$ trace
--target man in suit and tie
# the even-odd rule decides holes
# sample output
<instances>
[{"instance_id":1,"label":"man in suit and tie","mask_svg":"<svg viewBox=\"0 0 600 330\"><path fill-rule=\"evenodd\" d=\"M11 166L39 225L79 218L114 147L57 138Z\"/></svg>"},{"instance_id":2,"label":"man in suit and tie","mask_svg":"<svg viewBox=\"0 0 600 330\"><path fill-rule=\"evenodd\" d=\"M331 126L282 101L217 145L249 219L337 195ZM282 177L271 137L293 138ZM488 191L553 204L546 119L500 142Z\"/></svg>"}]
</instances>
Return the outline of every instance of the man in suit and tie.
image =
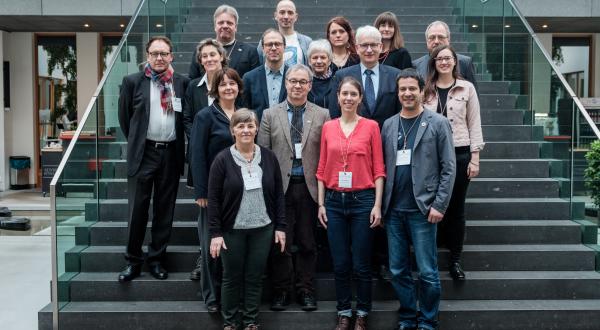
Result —
<instances>
[{"instance_id":1,"label":"man in suit and tie","mask_svg":"<svg viewBox=\"0 0 600 330\"><path fill-rule=\"evenodd\" d=\"M330 119L327 110L307 101L308 94L311 88L313 77L311 70L303 64L296 64L288 69L285 79L285 87L287 91L287 100L268 109L264 113L257 139L259 144L270 149L275 153L280 165L286 202L286 219L288 226L286 231L287 243L283 253L278 249L272 249L271 260L271 275L274 294L271 309L277 311L285 310L290 301L290 293L295 277L296 297L303 310L310 311L317 309L315 296L314 279L317 256L317 247L314 233L317 214L317 183L315 174L320 153L321 132L323 124ZM296 244L295 266L292 263L291 244Z\"/></svg>"},{"instance_id":2,"label":"man in suit and tie","mask_svg":"<svg viewBox=\"0 0 600 330\"><path fill-rule=\"evenodd\" d=\"M356 65L337 71L332 81L332 92L329 98L329 110L332 118L341 117L340 108L337 99L337 91L340 81L346 76L352 76L362 83L364 91L364 96L359 109L359 114L364 117L377 121L380 127L386 119L395 114L395 112L399 105L396 93L396 88L395 79L400 70L386 65L379 64L379 55L382 50L381 34L378 29L372 26L363 26L357 29L356 36L356 49L360 59L360 63Z\"/></svg>"},{"instance_id":3,"label":"man in suit and tie","mask_svg":"<svg viewBox=\"0 0 600 330\"><path fill-rule=\"evenodd\" d=\"M448 119L422 107L423 80L413 68L402 70L398 77L398 97L402 107L398 115L391 117L385 121L381 131L386 171L386 180L383 197L382 208L389 247L390 270L392 274L392 284L400 303L398 329L437 330L437 316L439 309L441 289L437 264L436 224L441 221L450 201L456 173L456 165L452 134ZM418 269L419 287L416 293L411 266L410 244L412 244ZM419 302L419 312L417 312L417 298Z\"/></svg>"},{"instance_id":4,"label":"man in suit and tie","mask_svg":"<svg viewBox=\"0 0 600 330\"><path fill-rule=\"evenodd\" d=\"M119 97L118 114L120 126L127 140L127 159L129 214L128 239L125 256L128 266L118 276L120 282L130 281L140 275L144 259L142 248L148 220L151 197L153 214L151 238L146 259L151 275L158 279L166 279L168 274L161 264L165 260L167 246L171 231L179 179L183 173L185 146L182 112L182 98L190 80L174 72L171 63L173 59L171 40L162 36L154 36L146 43L147 63L143 72L131 74L123 78Z\"/></svg>"},{"instance_id":5,"label":"man in suit and tie","mask_svg":"<svg viewBox=\"0 0 600 330\"><path fill-rule=\"evenodd\" d=\"M216 38L224 47L226 51L229 67L235 69L241 77L247 72L260 65L259 60L259 56L256 48L250 45L236 39L237 26L239 16L237 10L233 7L225 4L218 7L215 11L213 16ZM192 79L200 77L204 74L201 66L197 60L197 54L195 50L190 65L188 77Z\"/></svg>"},{"instance_id":6,"label":"man in suit and tie","mask_svg":"<svg viewBox=\"0 0 600 330\"><path fill-rule=\"evenodd\" d=\"M440 45L450 45L450 30L447 24L442 21L435 21L430 23L425 32L427 48L429 53L431 54L434 48ZM475 77L475 68L471 57L457 53L458 59L458 68L460 73L463 78L471 82L477 90L477 85ZM413 61L413 66L422 78L424 80L428 80L428 63L430 59L430 55L427 54Z\"/></svg>"},{"instance_id":7,"label":"man in suit and tie","mask_svg":"<svg viewBox=\"0 0 600 330\"><path fill-rule=\"evenodd\" d=\"M247 73L243 77L243 83L244 87L243 98L243 102L244 106L255 111L260 122L264 110L282 102L286 99L287 95L284 83L284 77L286 73L287 67L284 63L283 53L285 48L286 42L284 36L276 29L270 28L264 32L261 39L261 43L265 56L265 63Z\"/></svg>"}]
</instances>

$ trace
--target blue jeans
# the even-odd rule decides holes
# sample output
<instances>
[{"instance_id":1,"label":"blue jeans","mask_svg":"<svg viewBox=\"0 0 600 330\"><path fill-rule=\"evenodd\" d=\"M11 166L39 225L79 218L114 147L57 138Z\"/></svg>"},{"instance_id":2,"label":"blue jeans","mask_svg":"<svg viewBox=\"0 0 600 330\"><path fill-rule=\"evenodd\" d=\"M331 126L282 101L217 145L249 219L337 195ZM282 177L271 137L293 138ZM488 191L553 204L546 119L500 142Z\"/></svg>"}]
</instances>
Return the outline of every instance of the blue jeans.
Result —
<instances>
[{"instance_id":1,"label":"blue jeans","mask_svg":"<svg viewBox=\"0 0 600 330\"><path fill-rule=\"evenodd\" d=\"M351 281L353 272L357 285L357 302L356 307L358 315L365 316L370 312L372 305L372 289L371 256L373 233L373 229L369 228L370 224L369 218L375 199L375 194L373 188L354 192L340 192L328 190L325 197L326 213L328 219L327 232L334 269L338 315L352 316L352 309L351 304L352 294Z\"/></svg>"},{"instance_id":2,"label":"blue jeans","mask_svg":"<svg viewBox=\"0 0 600 330\"><path fill-rule=\"evenodd\" d=\"M434 330L437 326L437 316L439 309L441 289L437 265L436 224L429 223L426 216L419 212L399 212L391 210L386 218L385 225L387 233L389 248L389 262L392 275L392 284L400 303L399 316L399 324L409 328L418 326ZM418 276L419 280L419 313L417 313L415 284L412 277L410 247L411 242L414 249L416 261L419 272Z\"/></svg>"}]
</instances>

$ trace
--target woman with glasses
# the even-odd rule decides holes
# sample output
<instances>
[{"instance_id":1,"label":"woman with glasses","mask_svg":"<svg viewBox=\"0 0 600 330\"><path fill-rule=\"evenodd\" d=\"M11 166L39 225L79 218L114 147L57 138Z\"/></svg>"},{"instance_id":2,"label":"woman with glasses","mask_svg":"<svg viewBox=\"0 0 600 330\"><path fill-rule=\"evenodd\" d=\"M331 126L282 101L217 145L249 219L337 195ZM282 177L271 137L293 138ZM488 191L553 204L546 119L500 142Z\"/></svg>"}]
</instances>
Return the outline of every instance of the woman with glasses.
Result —
<instances>
[{"instance_id":1,"label":"woman with glasses","mask_svg":"<svg viewBox=\"0 0 600 330\"><path fill-rule=\"evenodd\" d=\"M408 51L404 46L404 42L402 34L401 35L398 19L394 13L387 11L380 14L375 20L373 26L379 30L382 36L383 50L379 57L379 63L391 66L400 69L400 70L412 67L412 63L410 55Z\"/></svg>"},{"instance_id":2,"label":"woman with glasses","mask_svg":"<svg viewBox=\"0 0 600 330\"><path fill-rule=\"evenodd\" d=\"M378 122L360 116L357 111L363 96L362 86L354 77L344 77L339 85L337 94L341 112L341 117L327 122L323 125L321 139L320 158L316 174L318 182L318 217L323 227L327 229L328 240L333 262L337 300L338 322L336 330L349 329L352 316L352 278L357 282L356 293L357 316L354 329L359 330L367 329L366 319L371 309L372 293L371 253L373 239L373 229L380 225L382 193L385 174L381 137Z\"/></svg>"},{"instance_id":3,"label":"woman with glasses","mask_svg":"<svg viewBox=\"0 0 600 330\"><path fill-rule=\"evenodd\" d=\"M331 66L334 74L339 69L348 67L359 63L359 58L356 52L356 48L353 29L349 21L343 17L339 16L331 19L326 26L326 31L327 39L331 45L332 53Z\"/></svg>"},{"instance_id":4,"label":"woman with glasses","mask_svg":"<svg viewBox=\"0 0 600 330\"><path fill-rule=\"evenodd\" d=\"M433 49L428 65L428 76L424 91L424 104L432 109L436 108L437 112L448 118L451 124L456 155L456 177L449 206L444 216L444 220L439 223L438 240L450 250L450 261L449 270L451 277L455 280L465 280L465 274L460 263L465 233L465 202L469 180L479 175L480 161L479 155L484 146L481 125L479 100L474 86L459 74L457 62L457 55L454 49L448 45L440 45Z\"/></svg>"},{"instance_id":5,"label":"woman with glasses","mask_svg":"<svg viewBox=\"0 0 600 330\"><path fill-rule=\"evenodd\" d=\"M331 65L332 61L332 52L330 44L327 40L323 39L312 41L308 49L308 56L309 66L313 74L312 86L308 96L309 101L323 108L328 109L328 100L331 89L331 81L334 73Z\"/></svg>"},{"instance_id":6,"label":"woman with glasses","mask_svg":"<svg viewBox=\"0 0 600 330\"><path fill-rule=\"evenodd\" d=\"M235 102L243 87L242 81L236 71L230 68L226 68L214 72L209 94L215 100L212 104L197 112L191 133L190 146L191 154L190 169L194 178L194 198L200 209L198 220L198 235L201 246L201 255L197 260L195 268L190 275L192 279L201 279L201 289L202 297L209 312L218 312L220 305L220 294L222 273L221 260L217 258L211 258L209 254L210 238L208 231L208 220L206 214L208 191L209 169L214 159L219 152L231 146L233 141L229 127L231 118L236 110Z\"/></svg>"}]
</instances>

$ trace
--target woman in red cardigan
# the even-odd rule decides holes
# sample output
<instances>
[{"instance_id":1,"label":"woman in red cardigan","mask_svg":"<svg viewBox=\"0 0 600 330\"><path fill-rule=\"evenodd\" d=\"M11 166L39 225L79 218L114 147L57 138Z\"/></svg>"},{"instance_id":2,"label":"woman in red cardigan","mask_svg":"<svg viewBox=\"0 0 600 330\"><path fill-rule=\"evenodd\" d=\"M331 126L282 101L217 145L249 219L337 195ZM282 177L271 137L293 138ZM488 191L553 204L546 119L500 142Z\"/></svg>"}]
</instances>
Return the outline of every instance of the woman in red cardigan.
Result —
<instances>
[{"instance_id":1,"label":"woman in red cardigan","mask_svg":"<svg viewBox=\"0 0 600 330\"><path fill-rule=\"evenodd\" d=\"M316 174L318 182L318 199L319 207L318 216L321 223L327 230L329 244L334 268L338 316L337 330L349 329L352 314L351 301L352 296L351 281L353 272L357 281L357 317L354 330L366 329L366 318L371 309L371 249L373 237L373 228L379 226L381 221L381 202L385 173L380 132L377 122L360 116L357 112L363 96L362 88L359 82L350 76L341 81L337 93L342 114L340 118L325 123L322 130L320 158Z\"/></svg>"}]
</instances>

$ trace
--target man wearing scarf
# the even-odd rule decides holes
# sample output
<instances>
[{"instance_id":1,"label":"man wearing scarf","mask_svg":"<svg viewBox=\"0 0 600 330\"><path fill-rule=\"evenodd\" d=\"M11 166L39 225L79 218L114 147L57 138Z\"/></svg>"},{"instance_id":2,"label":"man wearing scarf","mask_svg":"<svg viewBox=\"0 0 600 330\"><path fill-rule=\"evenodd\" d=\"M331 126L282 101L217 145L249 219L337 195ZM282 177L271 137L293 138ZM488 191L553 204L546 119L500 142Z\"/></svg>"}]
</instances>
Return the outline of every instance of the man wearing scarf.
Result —
<instances>
[{"instance_id":1,"label":"man wearing scarf","mask_svg":"<svg viewBox=\"0 0 600 330\"><path fill-rule=\"evenodd\" d=\"M147 63L143 71L123 77L119 99L118 111L120 126L127 140L127 161L129 216L128 237L125 255L128 265L118 276L120 282L130 281L139 276L144 260L142 248L149 216L150 202L152 198L152 223L151 238L145 260L152 276L158 279L166 279L169 273L163 267L168 241L170 236L179 181L179 177L183 174L185 142L182 116L183 96L189 81L186 77L175 73L171 65L173 59L171 42L167 37L155 36L150 39L146 45Z\"/></svg>"}]
</instances>

